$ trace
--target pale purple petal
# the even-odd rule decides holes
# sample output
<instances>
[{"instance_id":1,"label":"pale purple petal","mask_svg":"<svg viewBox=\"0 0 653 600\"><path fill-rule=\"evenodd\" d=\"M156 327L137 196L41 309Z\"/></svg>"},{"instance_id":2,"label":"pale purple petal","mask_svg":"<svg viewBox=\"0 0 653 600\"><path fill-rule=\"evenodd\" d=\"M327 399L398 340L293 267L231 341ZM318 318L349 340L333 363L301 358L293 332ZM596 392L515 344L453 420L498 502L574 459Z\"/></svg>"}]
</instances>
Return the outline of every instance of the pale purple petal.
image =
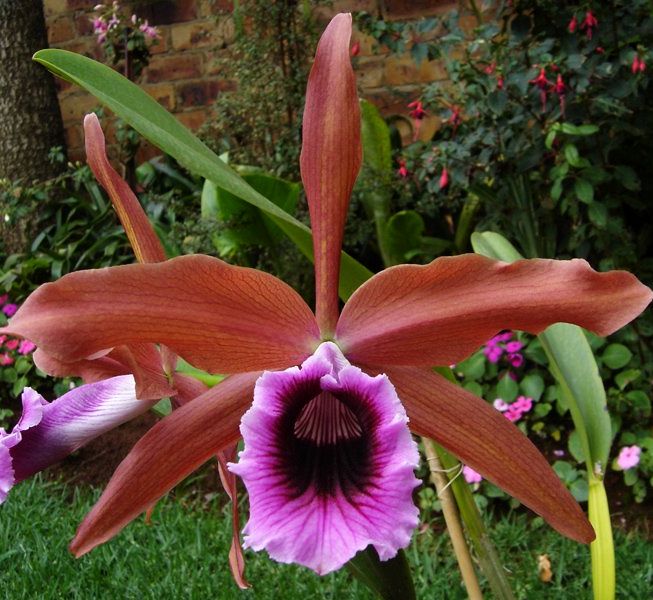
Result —
<instances>
[{"instance_id":1,"label":"pale purple petal","mask_svg":"<svg viewBox=\"0 0 653 600\"><path fill-rule=\"evenodd\" d=\"M621 470L625 470L636 467L640 460L641 448L635 445L631 446L628 446L621 449L617 459L617 463Z\"/></svg>"},{"instance_id":2,"label":"pale purple petal","mask_svg":"<svg viewBox=\"0 0 653 600\"><path fill-rule=\"evenodd\" d=\"M130 374L75 388L49 404L38 393L27 387L23 393L23 414L11 433L0 432L0 504L3 500L12 485L54 464L96 437L148 410L158 400L144 401L136 398L134 379Z\"/></svg>"},{"instance_id":3,"label":"pale purple petal","mask_svg":"<svg viewBox=\"0 0 653 600\"><path fill-rule=\"evenodd\" d=\"M417 449L407 427L407 415L386 375L371 377L348 363L335 344L326 341L299 367L263 374L255 386L253 407L243 416L240 428L246 445L238 464L231 464L230 469L242 477L250 496L250 518L244 530L245 545L256 550L266 549L272 558L281 562L294 562L307 566L321 575L339 569L360 550L372 544L383 561L395 556L399 548L407 546L418 521L418 512L412 500L412 491L419 482L412 473L418 462Z\"/></svg>"},{"instance_id":4,"label":"pale purple petal","mask_svg":"<svg viewBox=\"0 0 653 600\"><path fill-rule=\"evenodd\" d=\"M465 465L462 470L463 476L467 483L472 484L476 484L482 482L483 478L480 474L471 468Z\"/></svg>"}]
</instances>

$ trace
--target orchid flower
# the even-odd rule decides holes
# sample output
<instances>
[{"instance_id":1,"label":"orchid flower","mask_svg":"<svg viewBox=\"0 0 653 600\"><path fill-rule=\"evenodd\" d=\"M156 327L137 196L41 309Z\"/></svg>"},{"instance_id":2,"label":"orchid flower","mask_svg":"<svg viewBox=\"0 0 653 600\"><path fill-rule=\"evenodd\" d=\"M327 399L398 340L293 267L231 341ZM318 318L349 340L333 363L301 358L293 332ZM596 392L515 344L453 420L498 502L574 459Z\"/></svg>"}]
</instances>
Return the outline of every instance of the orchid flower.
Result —
<instances>
[{"instance_id":1,"label":"orchid flower","mask_svg":"<svg viewBox=\"0 0 653 600\"><path fill-rule=\"evenodd\" d=\"M109 539L205 461L244 438L244 450L230 470L241 476L249 492L250 513L244 543L282 562L297 562L323 574L338 568L370 544L385 560L407 545L418 518L412 499L418 455L409 431L437 440L471 468L532 508L563 534L586 543L595 536L582 511L533 444L503 416L484 401L433 372L432 366L458 363L503 329L518 329L537 333L558 320L575 323L606 336L638 315L652 299L651 291L626 272L596 273L584 261L524 260L509 264L474 255L439 258L425 266L403 264L380 272L359 288L339 311L338 290L340 252L349 197L361 163L360 118L355 81L349 57L351 15L339 14L331 21L320 41L308 84L304 117L301 171L312 220L316 284L315 314L291 287L269 274L196 254L171 260L78 272L41 287L26 300L5 331L31 339L55 361L82 361L121 346L161 344L201 370L232 374L204 395L181 406L148 431L115 472L101 498L82 523L70 547L77 557Z\"/></svg>"}]
</instances>

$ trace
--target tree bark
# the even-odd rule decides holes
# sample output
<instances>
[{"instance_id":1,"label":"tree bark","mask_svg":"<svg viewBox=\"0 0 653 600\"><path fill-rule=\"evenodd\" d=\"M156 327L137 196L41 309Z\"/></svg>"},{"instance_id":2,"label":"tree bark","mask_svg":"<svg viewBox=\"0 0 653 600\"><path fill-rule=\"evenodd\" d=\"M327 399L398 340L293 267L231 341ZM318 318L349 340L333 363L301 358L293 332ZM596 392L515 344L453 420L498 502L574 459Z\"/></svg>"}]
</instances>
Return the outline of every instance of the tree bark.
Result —
<instances>
[{"instance_id":1,"label":"tree bark","mask_svg":"<svg viewBox=\"0 0 653 600\"><path fill-rule=\"evenodd\" d=\"M61 169L61 164L53 165L48 159L49 149L54 146L64 146L63 126L53 78L42 66L32 61L32 56L36 51L48 47L42 0L0 0L0 178L19 179L26 183L36 180L44 180L57 174Z\"/></svg>"}]
</instances>

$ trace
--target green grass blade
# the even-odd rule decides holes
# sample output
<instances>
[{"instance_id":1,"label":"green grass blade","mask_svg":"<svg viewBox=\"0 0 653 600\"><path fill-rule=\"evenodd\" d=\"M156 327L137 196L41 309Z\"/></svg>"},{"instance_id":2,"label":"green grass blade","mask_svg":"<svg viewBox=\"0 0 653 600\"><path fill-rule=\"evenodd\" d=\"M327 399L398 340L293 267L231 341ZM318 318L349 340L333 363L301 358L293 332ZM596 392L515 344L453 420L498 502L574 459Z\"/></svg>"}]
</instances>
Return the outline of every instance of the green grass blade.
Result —
<instances>
[{"instance_id":1,"label":"green grass blade","mask_svg":"<svg viewBox=\"0 0 653 600\"><path fill-rule=\"evenodd\" d=\"M46 49L36 53L33 58L55 74L85 89L147 139L176 160L188 170L214 182L222 188L255 206L272 218L293 241L304 255L312 259L312 242L310 229L252 188L210 149L143 90L138 86L107 66L81 55L58 49ZM349 257L342 265L340 290L353 291L372 273L360 265L352 268L353 258Z\"/></svg>"}]
</instances>

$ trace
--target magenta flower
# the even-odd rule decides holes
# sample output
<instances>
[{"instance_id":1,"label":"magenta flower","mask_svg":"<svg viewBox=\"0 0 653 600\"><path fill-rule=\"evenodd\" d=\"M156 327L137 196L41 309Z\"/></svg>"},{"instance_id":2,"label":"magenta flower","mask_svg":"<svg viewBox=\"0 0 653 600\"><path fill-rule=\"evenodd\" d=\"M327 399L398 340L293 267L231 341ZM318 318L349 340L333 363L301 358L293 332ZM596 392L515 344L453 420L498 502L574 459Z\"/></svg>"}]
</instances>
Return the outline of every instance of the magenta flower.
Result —
<instances>
[{"instance_id":1,"label":"magenta flower","mask_svg":"<svg viewBox=\"0 0 653 600\"><path fill-rule=\"evenodd\" d=\"M423 108L422 102L419 99L408 104L408 108L413 109L409 112L409 116L413 119L413 139L415 142L418 138L422 120L427 116L427 112Z\"/></svg>"},{"instance_id":2,"label":"magenta flower","mask_svg":"<svg viewBox=\"0 0 653 600\"><path fill-rule=\"evenodd\" d=\"M92 439L148 410L155 403L136 399L134 378L130 376L120 376L93 384L84 385L74 389L49 404L32 388L26 388L22 395L23 412L21 418L9 434L0 428L0 504L5 500L10 489L17 483L59 461Z\"/></svg>"},{"instance_id":3,"label":"magenta flower","mask_svg":"<svg viewBox=\"0 0 653 600\"><path fill-rule=\"evenodd\" d=\"M155 26L150 26L147 20L146 20L139 26L139 30L147 37L151 39L156 39L159 35L158 30Z\"/></svg>"},{"instance_id":4,"label":"magenta flower","mask_svg":"<svg viewBox=\"0 0 653 600\"><path fill-rule=\"evenodd\" d=\"M622 447L617 458L617 463L620 469L627 470L638 465L640 461L641 448L636 445L630 446Z\"/></svg>"},{"instance_id":5,"label":"magenta flower","mask_svg":"<svg viewBox=\"0 0 653 600\"><path fill-rule=\"evenodd\" d=\"M643 73L646 69L646 62L638 56L640 55L636 53L634 56L631 67L632 74Z\"/></svg>"},{"instance_id":6,"label":"magenta flower","mask_svg":"<svg viewBox=\"0 0 653 600\"><path fill-rule=\"evenodd\" d=\"M28 340L22 340L19 345L18 350L19 354L24 355L30 354L32 352L36 349L36 345Z\"/></svg>"},{"instance_id":7,"label":"magenta flower","mask_svg":"<svg viewBox=\"0 0 653 600\"><path fill-rule=\"evenodd\" d=\"M7 302L8 298L8 294L4 294L0 296L0 305L4 305Z\"/></svg>"},{"instance_id":8,"label":"magenta flower","mask_svg":"<svg viewBox=\"0 0 653 600\"><path fill-rule=\"evenodd\" d=\"M471 468L465 465L462 470L463 476L467 483L472 484L477 484L482 482L483 478L480 474Z\"/></svg>"},{"instance_id":9,"label":"magenta flower","mask_svg":"<svg viewBox=\"0 0 653 600\"><path fill-rule=\"evenodd\" d=\"M2 353L1 355L0 353L0 366L8 366L14 363L14 361L13 357L6 353Z\"/></svg>"},{"instance_id":10,"label":"magenta flower","mask_svg":"<svg viewBox=\"0 0 653 600\"><path fill-rule=\"evenodd\" d=\"M18 308L19 307L15 304L10 303L6 304L2 307L2 311L7 317L11 317L17 312Z\"/></svg>"},{"instance_id":11,"label":"magenta flower","mask_svg":"<svg viewBox=\"0 0 653 600\"><path fill-rule=\"evenodd\" d=\"M100 499L80 527L70 549L78 556L109 539L193 470L244 437L245 448L233 470L240 473L248 489L251 512L245 531L249 546L266 550L279 561L298 561L322 573L338 568L371 543L387 559L408 543L417 513L410 497L414 484L415 449L407 429L437 440L470 467L535 510L567 536L586 542L595 537L585 515L544 459L524 435L484 401L433 372L432 367L460 362L500 330L517 329L537 333L556 321L574 322L606 336L645 309L653 295L628 272L596 273L583 261L522 260L510 265L473 254L439 258L427 265L400 265L381 271L358 288L340 310L338 289L343 232L350 197L361 163L359 103L349 53L351 15L339 14L331 22L322 36L309 79L304 115L301 171L312 223L316 286L315 313L290 286L264 272L230 265L210 256L192 255L159 262L72 273L33 292L4 331L34 340L40 352L63 365L86 361L122 347L159 344L207 372L232 374L202 397L189 401L150 429L121 464Z\"/></svg>"},{"instance_id":12,"label":"magenta flower","mask_svg":"<svg viewBox=\"0 0 653 600\"><path fill-rule=\"evenodd\" d=\"M12 351L17 349L20 343L18 339L11 339L7 341L4 344L7 349Z\"/></svg>"},{"instance_id":13,"label":"magenta flower","mask_svg":"<svg viewBox=\"0 0 653 600\"><path fill-rule=\"evenodd\" d=\"M399 168L397 169L397 173L400 177L404 178L408 177L409 173L409 172L406 166L406 161L403 159L398 159Z\"/></svg>"},{"instance_id":14,"label":"magenta flower","mask_svg":"<svg viewBox=\"0 0 653 600\"><path fill-rule=\"evenodd\" d=\"M528 82L536 86L539 90L540 97L542 109L542 113L546 111L546 103L547 99L548 91L552 84L546 77L546 71L544 67L541 67L538 75L533 79Z\"/></svg>"},{"instance_id":15,"label":"magenta flower","mask_svg":"<svg viewBox=\"0 0 653 600\"><path fill-rule=\"evenodd\" d=\"M580 26L581 30L585 30L587 38L591 40L593 36L594 30L598 28L598 21L593 14L591 10L588 10L583 21Z\"/></svg>"}]
</instances>

